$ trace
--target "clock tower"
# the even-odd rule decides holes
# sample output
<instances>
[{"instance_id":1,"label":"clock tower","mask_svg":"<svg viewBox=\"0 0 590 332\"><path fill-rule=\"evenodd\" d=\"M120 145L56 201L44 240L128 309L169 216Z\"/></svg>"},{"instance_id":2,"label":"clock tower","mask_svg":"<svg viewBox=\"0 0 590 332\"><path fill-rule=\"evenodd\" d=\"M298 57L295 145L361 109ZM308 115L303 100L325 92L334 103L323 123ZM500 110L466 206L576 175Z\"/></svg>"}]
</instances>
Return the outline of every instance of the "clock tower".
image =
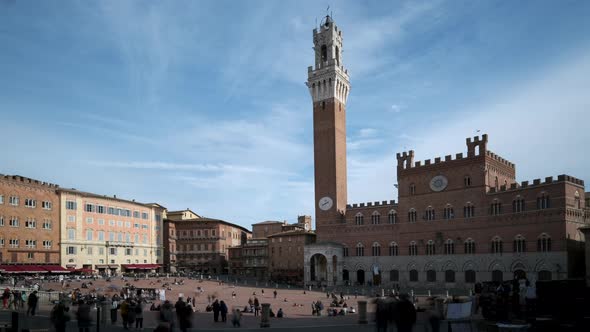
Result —
<instances>
[{"instance_id":1,"label":"clock tower","mask_svg":"<svg viewBox=\"0 0 590 332\"><path fill-rule=\"evenodd\" d=\"M346 141L346 117L345 106L350 87L348 73L342 64L342 33L329 15L322 20L320 27L313 30L313 37L315 56L315 66L308 67L308 78L307 85L311 94L313 103L314 151L315 203L316 228L320 228L325 225L343 222L347 201Z\"/></svg>"}]
</instances>

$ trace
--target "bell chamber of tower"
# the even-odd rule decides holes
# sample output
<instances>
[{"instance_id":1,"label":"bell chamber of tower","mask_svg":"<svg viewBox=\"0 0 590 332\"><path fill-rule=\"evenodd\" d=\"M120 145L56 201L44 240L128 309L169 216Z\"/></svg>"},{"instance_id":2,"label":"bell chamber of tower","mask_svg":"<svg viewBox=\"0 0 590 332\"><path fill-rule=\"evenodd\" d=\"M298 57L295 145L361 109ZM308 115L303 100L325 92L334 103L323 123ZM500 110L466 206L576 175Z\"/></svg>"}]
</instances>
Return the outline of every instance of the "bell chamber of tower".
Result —
<instances>
[{"instance_id":1,"label":"bell chamber of tower","mask_svg":"<svg viewBox=\"0 0 590 332\"><path fill-rule=\"evenodd\" d=\"M348 72L343 66L342 49L343 35L330 16L326 16L319 27L313 30L313 39L315 55L315 65L308 67L308 79L307 83L313 102L314 144L314 161L316 220L316 229L326 225L344 221L347 200L346 143L346 115L345 108L350 86Z\"/></svg>"}]
</instances>

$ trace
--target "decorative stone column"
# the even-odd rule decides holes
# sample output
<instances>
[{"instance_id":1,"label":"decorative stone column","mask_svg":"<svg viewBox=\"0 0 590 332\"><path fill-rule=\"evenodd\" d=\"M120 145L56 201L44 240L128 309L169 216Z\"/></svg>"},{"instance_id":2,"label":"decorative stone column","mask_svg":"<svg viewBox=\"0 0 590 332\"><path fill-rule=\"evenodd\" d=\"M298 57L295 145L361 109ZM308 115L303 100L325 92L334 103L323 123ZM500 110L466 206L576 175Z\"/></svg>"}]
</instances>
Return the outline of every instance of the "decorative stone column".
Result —
<instances>
[{"instance_id":1,"label":"decorative stone column","mask_svg":"<svg viewBox=\"0 0 590 332\"><path fill-rule=\"evenodd\" d=\"M366 324L368 323L367 314L367 301L358 301L358 319L359 317L358 323L361 324Z\"/></svg>"},{"instance_id":2,"label":"decorative stone column","mask_svg":"<svg viewBox=\"0 0 590 332\"><path fill-rule=\"evenodd\" d=\"M262 306L261 315L260 327L262 328L266 328L270 327L269 315L270 311L270 304L268 303L262 303L261 306Z\"/></svg>"}]
</instances>

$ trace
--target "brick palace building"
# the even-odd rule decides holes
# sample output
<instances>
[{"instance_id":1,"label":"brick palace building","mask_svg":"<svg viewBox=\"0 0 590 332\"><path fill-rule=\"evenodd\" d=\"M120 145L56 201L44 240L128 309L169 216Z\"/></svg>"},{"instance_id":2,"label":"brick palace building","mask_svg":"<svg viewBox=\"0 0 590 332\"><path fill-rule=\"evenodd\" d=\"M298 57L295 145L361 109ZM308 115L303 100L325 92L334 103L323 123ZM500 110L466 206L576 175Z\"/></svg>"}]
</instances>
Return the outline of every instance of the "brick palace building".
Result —
<instances>
[{"instance_id":1,"label":"brick palace building","mask_svg":"<svg viewBox=\"0 0 590 332\"><path fill-rule=\"evenodd\" d=\"M399 199L348 205L346 166L346 100L350 89L348 73L342 63L342 33L328 15L313 33L316 66L308 68L308 86L313 103L315 193L317 244L305 246L305 282L331 285L364 284L400 285L405 287L452 288L468 288L475 282L512 279L515 275L532 279L560 279L583 275L583 234L577 229L589 223L590 210L584 207L585 197L584 182L569 175L517 182L515 165L489 150L487 135L466 140L467 154L460 153L422 162L414 160L414 150L397 154L397 175Z\"/></svg>"}]
</instances>

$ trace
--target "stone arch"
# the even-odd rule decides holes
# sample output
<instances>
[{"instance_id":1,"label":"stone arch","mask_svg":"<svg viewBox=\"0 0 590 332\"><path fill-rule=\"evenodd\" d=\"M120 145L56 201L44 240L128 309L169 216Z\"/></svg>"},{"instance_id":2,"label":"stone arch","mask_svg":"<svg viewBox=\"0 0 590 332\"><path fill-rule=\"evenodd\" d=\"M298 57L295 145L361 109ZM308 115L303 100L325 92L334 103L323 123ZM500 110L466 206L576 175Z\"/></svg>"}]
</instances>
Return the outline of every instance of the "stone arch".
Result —
<instances>
[{"instance_id":1,"label":"stone arch","mask_svg":"<svg viewBox=\"0 0 590 332\"><path fill-rule=\"evenodd\" d=\"M441 272L442 271L450 270L457 271L458 271L457 265L452 261L446 261L442 266Z\"/></svg>"},{"instance_id":2,"label":"stone arch","mask_svg":"<svg viewBox=\"0 0 590 332\"><path fill-rule=\"evenodd\" d=\"M358 262L354 265L353 269L354 271L359 270L363 270L367 271L368 267L363 263L362 262Z\"/></svg>"},{"instance_id":3,"label":"stone arch","mask_svg":"<svg viewBox=\"0 0 590 332\"><path fill-rule=\"evenodd\" d=\"M495 260L491 262L488 267L488 271L499 270L505 272L506 270L506 269L503 263L497 260Z\"/></svg>"},{"instance_id":4,"label":"stone arch","mask_svg":"<svg viewBox=\"0 0 590 332\"><path fill-rule=\"evenodd\" d=\"M467 261L463 264L462 271L472 270L477 271L479 270L478 264L471 260L468 261Z\"/></svg>"},{"instance_id":5,"label":"stone arch","mask_svg":"<svg viewBox=\"0 0 590 332\"><path fill-rule=\"evenodd\" d=\"M407 267L407 271L409 271L413 269L418 270L418 271L421 270L418 263L414 261L412 261L408 263Z\"/></svg>"},{"instance_id":6,"label":"stone arch","mask_svg":"<svg viewBox=\"0 0 590 332\"><path fill-rule=\"evenodd\" d=\"M426 263L423 268L423 271L432 270L439 271L435 262L434 261L430 261Z\"/></svg>"},{"instance_id":7,"label":"stone arch","mask_svg":"<svg viewBox=\"0 0 590 332\"><path fill-rule=\"evenodd\" d=\"M540 270L545 270L553 272L555 271L555 269L543 259L539 261L538 261L535 266L534 271L537 272L542 271Z\"/></svg>"},{"instance_id":8,"label":"stone arch","mask_svg":"<svg viewBox=\"0 0 590 332\"><path fill-rule=\"evenodd\" d=\"M520 260L516 260L512 262L510 269L511 272L515 272L517 270L530 271L529 267L528 266L525 261Z\"/></svg>"}]
</instances>

